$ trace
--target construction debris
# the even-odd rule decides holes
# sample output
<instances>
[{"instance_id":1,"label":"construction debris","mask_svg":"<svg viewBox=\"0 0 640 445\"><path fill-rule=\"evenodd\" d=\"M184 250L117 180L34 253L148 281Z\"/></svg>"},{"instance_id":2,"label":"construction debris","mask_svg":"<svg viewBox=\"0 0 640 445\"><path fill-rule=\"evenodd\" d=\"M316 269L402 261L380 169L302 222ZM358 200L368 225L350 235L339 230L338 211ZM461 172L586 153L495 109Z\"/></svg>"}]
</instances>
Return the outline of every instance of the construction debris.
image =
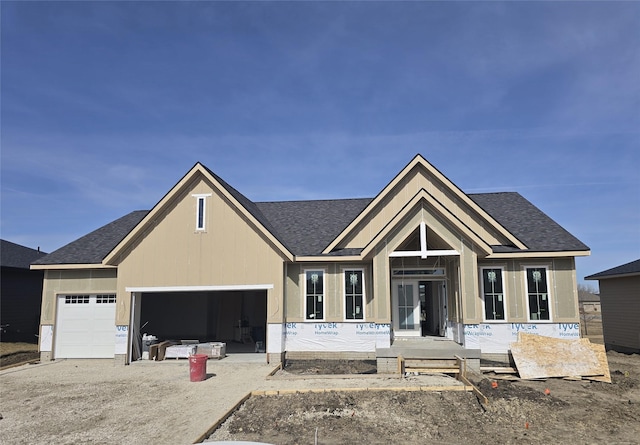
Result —
<instances>
[{"instance_id":1,"label":"construction debris","mask_svg":"<svg viewBox=\"0 0 640 445\"><path fill-rule=\"evenodd\" d=\"M553 377L561 377L575 379L588 378L586 379L611 383L608 364L604 346L591 344L588 339L568 340L559 339L532 334L520 333L517 342L510 344L511 351L520 379L541 379Z\"/></svg>"}]
</instances>

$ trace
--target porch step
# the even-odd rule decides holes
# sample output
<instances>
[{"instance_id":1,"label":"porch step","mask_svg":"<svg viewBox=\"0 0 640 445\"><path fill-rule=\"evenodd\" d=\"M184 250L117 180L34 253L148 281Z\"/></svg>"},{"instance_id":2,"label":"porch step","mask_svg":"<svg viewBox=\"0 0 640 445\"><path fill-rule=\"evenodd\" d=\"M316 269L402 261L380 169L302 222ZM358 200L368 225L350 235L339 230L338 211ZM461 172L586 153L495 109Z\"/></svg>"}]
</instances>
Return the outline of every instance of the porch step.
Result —
<instances>
[{"instance_id":1,"label":"porch step","mask_svg":"<svg viewBox=\"0 0 640 445\"><path fill-rule=\"evenodd\" d=\"M416 368L457 368L457 363L456 359L426 359L404 358L405 367Z\"/></svg>"},{"instance_id":2,"label":"porch step","mask_svg":"<svg viewBox=\"0 0 640 445\"><path fill-rule=\"evenodd\" d=\"M405 358L401 355L397 357L398 363L398 371L402 376L406 373L435 374L460 374L460 367L458 359L427 359Z\"/></svg>"},{"instance_id":3,"label":"porch step","mask_svg":"<svg viewBox=\"0 0 640 445\"><path fill-rule=\"evenodd\" d=\"M468 359L480 359L480 355L481 353L479 349L465 349L461 347L457 348L440 348L436 349L432 348L424 349L393 347L391 348L380 348L376 350L376 356L380 358L395 358L401 355L404 357L409 357L413 359L444 360L455 360L455 356Z\"/></svg>"}]
</instances>

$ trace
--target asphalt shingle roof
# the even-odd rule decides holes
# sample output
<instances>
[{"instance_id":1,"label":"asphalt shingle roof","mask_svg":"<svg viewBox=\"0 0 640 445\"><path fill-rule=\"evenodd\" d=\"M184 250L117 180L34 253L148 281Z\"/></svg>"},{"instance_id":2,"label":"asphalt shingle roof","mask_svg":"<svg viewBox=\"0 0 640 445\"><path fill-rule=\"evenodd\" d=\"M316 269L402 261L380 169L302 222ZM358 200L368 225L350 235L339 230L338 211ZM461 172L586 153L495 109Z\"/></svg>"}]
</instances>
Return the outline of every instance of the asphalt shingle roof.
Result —
<instances>
[{"instance_id":1,"label":"asphalt shingle roof","mask_svg":"<svg viewBox=\"0 0 640 445\"><path fill-rule=\"evenodd\" d=\"M593 279L608 278L608 277L640 273L640 259L633 261L607 270L585 277L587 279Z\"/></svg>"},{"instance_id":2,"label":"asphalt shingle roof","mask_svg":"<svg viewBox=\"0 0 640 445\"><path fill-rule=\"evenodd\" d=\"M0 266L3 267L19 268L24 269L29 269L32 262L46 255L46 253L35 249L30 248L5 240L0 240Z\"/></svg>"},{"instance_id":3,"label":"asphalt shingle roof","mask_svg":"<svg viewBox=\"0 0 640 445\"><path fill-rule=\"evenodd\" d=\"M262 202L254 203L209 170L212 176L252 215L291 252L297 256L321 255L322 251L366 208L373 199L369 198L302 201ZM542 252L581 251L590 249L518 193L469 194L469 197L527 246L529 250ZM43 265L54 264L99 264L117 245L146 215L149 211L135 211L94 231L87 235L59 249L34 263ZM520 250L513 246L492 246L494 252L512 252ZM330 253L335 256L358 254L362 249L350 249Z\"/></svg>"},{"instance_id":4,"label":"asphalt shingle roof","mask_svg":"<svg viewBox=\"0 0 640 445\"><path fill-rule=\"evenodd\" d=\"M589 248L539 209L532 204L517 192L500 192L502 193L471 194L467 195L518 239L527 246L530 251L546 251L550 252L567 251L582 251L589 250ZM507 246L493 246L494 252L508 252L515 250Z\"/></svg>"},{"instance_id":5,"label":"asphalt shingle roof","mask_svg":"<svg viewBox=\"0 0 640 445\"><path fill-rule=\"evenodd\" d=\"M373 199L367 198L359 199L325 200L277 202L265 202L257 203L257 207L271 223L275 231L274 235L296 255L305 256L318 255L346 228L348 224L356 218Z\"/></svg>"},{"instance_id":6,"label":"asphalt shingle roof","mask_svg":"<svg viewBox=\"0 0 640 445\"><path fill-rule=\"evenodd\" d=\"M48 255L33 263L39 265L66 264L99 264L114 247L147 215L148 211L134 211L76 240L60 248Z\"/></svg>"}]
</instances>

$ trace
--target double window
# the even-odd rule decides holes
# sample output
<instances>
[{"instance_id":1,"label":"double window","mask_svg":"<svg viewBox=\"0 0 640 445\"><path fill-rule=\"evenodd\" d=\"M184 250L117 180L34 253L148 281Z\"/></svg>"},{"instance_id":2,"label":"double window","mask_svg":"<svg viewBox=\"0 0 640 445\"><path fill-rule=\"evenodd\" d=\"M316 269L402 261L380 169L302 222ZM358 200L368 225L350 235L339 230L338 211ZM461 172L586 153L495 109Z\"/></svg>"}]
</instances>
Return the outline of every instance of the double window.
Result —
<instances>
[{"instance_id":1,"label":"double window","mask_svg":"<svg viewBox=\"0 0 640 445\"><path fill-rule=\"evenodd\" d=\"M344 284L345 306L345 320L364 320L364 271L361 269L356 269L354 270L344 270Z\"/></svg>"},{"instance_id":2,"label":"double window","mask_svg":"<svg viewBox=\"0 0 640 445\"><path fill-rule=\"evenodd\" d=\"M305 318L308 320L324 320L324 291L325 287L324 278L325 274L323 270L305 270L305 309L306 313Z\"/></svg>"},{"instance_id":3,"label":"double window","mask_svg":"<svg viewBox=\"0 0 640 445\"><path fill-rule=\"evenodd\" d=\"M505 313L505 300L503 276L503 268L482 268L482 289L484 300L484 313L486 321L491 321L506 320Z\"/></svg>"},{"instance_id":4,"label":"double window","mask_svg":"<svg viewBox=\"0 0 640 445\"><path fill-rule=\"evenodd\" d=\"M547 267L525 267L529 318L530 321L543 320L550 320L550 310L548 286L547 271Z\"/></svg>"}]
</instances>

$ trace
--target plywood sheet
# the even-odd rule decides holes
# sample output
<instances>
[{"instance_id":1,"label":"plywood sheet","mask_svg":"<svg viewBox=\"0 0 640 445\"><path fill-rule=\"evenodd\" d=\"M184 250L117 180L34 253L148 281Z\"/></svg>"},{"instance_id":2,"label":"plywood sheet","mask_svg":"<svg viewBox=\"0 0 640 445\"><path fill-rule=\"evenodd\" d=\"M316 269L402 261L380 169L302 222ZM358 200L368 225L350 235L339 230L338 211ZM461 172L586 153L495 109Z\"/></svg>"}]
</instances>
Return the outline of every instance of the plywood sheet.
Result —
<instances>
[{"instance_id":1,"label":"plywood sheet","mask_svg":"<svg viewBox=\"0 0 640 445\"><path fill-rule=\"evenodd\" d=\"M608 383L612 383L611 378L610 371L606 354L606 350L604 345L590 343L588 339L587 340L592 350L596 356L598 360L603 371L604 371L602 376L598 376L588 377L589 380L591 380Z\"/></svg>"},{"instance_id":2,"label":"plywood sheet","mask_svg":"<svg viewBox=\"0 0 640 445\"><path fill-rule=\"evenodd\" d=\"M511 343L512 355L521 378L526 379L575 376L603 376L604 372L596 354L589 345L579 340L565 340L531 334L519 333L518 342Z\"/></svg>"}]
</instances>

